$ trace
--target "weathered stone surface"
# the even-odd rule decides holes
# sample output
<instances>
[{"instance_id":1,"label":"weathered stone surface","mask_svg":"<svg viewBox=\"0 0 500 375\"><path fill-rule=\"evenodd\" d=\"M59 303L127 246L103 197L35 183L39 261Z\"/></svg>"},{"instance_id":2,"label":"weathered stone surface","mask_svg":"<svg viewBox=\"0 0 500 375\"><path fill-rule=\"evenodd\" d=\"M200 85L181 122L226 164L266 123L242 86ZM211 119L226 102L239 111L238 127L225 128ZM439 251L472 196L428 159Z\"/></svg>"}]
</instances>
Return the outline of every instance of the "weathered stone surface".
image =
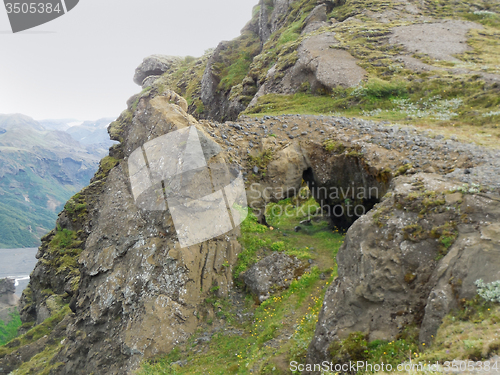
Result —
<instances>
[{"instance_id":1,"label":"weathered stone surface","mask_svg":"<svg viewBox=\"0 0 500 375\"><path fill-rule=\"evenodd\" d=\"M488 282L500 279L500 252L499 233L496 224L500 219L500 197L480 194L461 194L459 201L452 191L460 183L434 174L419 173L411 177L399 177L393 180L391 189L383 201L352 225L338 254L338 277L327 291L314 338L309 348L308 361L314 363L329 358L328 348L334 341L344 339L351 332L360 331L367 334L370 340L380 339L393 340L407 325L416 324L420 329L420 342L429 345L444 317L451 309L460 306L462 299L471 299L476 293L475 281L481 278Z\"/></svg>"},{"instance_id":2,"label":"weathered stone surface","mask_svg":"<svg viewBox=\"0 0 500 375\"><path fill-rule=\"evenodd\" d=\"M304 22L305 26L303 30L302 29L302 34L306 34L310 32L314 31L320 28L320 27L328 25L327 20L327 8L328 8L326 4L321 4L314 8L305 20Z\"/></svg>"},{"instance_id":3,"label":"weathered stone surface","mask_svg":"<svg viewBox=\"0 0 500 375\"><path fill-rule=\"evenodd\" d=\"M246 287L259 303L269 298L271 294L280 290L287 288L293 280L301 276L305 271L308 266L308 263L291 256L281 253L273 253L258 262L252 266L245 272L240 274L240 278L244 283Z\"/></svg>"},{"instance_id":4,"label":"weathered stone surface","mask_svg":"<svg viewBox=\"0 0 500 375\"><path fill-rule=\"evenodd\" d=\"M158 55L152 55L145 58L136 70L135 74L133 79L135 83L139 85L143 85L143 81L147 78L153 76L159 76L169 71L172 67L172 65L180 61L179 57L172 56Z\"/></svg>"},{"instance_id":5,"label":"weathered stone surface","mask_svg":"<svg viewBox=\"0 0 500 375\"><path fill-rule=\"evenodd\" d=\"M332 48L338 43L333 32L327 32L306 38L300 45L297 51L297 62L283 73L277 74L276 66L271 67L268 72L266 80L250 103L249 107L255 106L258 98L264 95L273 93L284 94L292 94L301 90L306 83L312 92L326 92L337 86L350 87L356 86L367 76L367 72L357 64L357 60L347 51L340 49Z\"/></svg>"},{"instance_id":6,"label":"weathered stone surface","mask_svg":"<svg viewBox=\"0 0 500 375\"><path fill-rule=\"evenodd\" d=\"M187 248L180 248L170 211L142 211L135 203L130 184L127 159L133 151L150 141L167 133L195 125L209 159L224 162L224 153L195 119L185 113L185 100L172 92L153 97L141 96L131 119L127 114L112 125L110 130L121 143L113 153L120 158L104 179L94 182L93 201L87 202L85 222L82 231L85 239L79 258L79 282L76 290L67 290L72 296L70 305L74 314L68 315L63 332L52 338L67 337L67 344L54 358L66 364L58 369L58 373L85 374L92 373L115 374L130 373L142 359L169 352L176 344L187 339L196 329L198 322L196 312L211 287L218 286L219 295L226 295L232 284L232 266L236 261L240 246L236 239L238 228L221 236ZM40 261L32 276L31 286L39 290L30 301L24 296L24 319L39 323L52 314L57 305L54 300L68 297L52 295L47 297L39 292L47 285L58 285L57 293L64 293L65 280L55 278L51 263L42 259L49 250L47 243L52 237L48 237L39 255ZM75 230L79 222L66 218L66 210L58 222L60 229ZM15 366L16 353L0 361L0 365ZM34 348L30 355L38 353ZM44 349L38 344L37 350Z\"/></svg>"}]
</instances>

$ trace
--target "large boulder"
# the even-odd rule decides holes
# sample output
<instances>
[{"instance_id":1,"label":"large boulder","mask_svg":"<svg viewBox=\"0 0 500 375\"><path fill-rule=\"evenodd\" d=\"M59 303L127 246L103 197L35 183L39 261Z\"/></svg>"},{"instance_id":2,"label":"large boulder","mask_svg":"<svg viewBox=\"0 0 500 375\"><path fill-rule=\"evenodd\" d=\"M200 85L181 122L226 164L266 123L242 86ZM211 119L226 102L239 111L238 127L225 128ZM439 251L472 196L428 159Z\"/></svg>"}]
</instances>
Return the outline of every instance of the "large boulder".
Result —
<instances>
[{"instance_id":1,"label":"large boulder","mask_svg":"<svg viewBox=\"0 0 500 375\"><path fill-rule=\"evenodd\" d=\"M152 76L160 76L165 73L169 71L173 66L181 60L179 57L172 56L158 55L152 55L145 58L141 64L136 68L135 74L133 79L135 83L139 85L143 85L144 80ZM148 85L152 83L148 81Z\"/></svg>"},{"instance_id":2,"label":"large boulder","mask_svg":"<svg viewBox=\"0 0 500 375\"><path fill-rule=\"evenodd\" d=\"M333 342L345 339L350 333L359 331L368 335L369 340L394 340L408 325L415 325L420 328L420 343L429 345L444 317L451 309L459 307L462 301L473 298L476 293L475 281L479 279L490 282L500 279L500 228L497 224L500 220L500 199L497 195L480 193L477 189L464 188L461 183L435 174L419 173L413 176L399 177L393 180L391 189L382 202L366 215L357 220L348 231L345 242L340 249L337 257L338 267L338 277L327 290L314 337L308 351L308 361L315 364L330 358L329 349Z\"/></svg>"},{"instance_id":3,"label":"large boulder","mask_svg":"<svg viewBox=\"0 0 500 375\"><path fill-rule=\"evenodd\" d=\"M264 83L250 103L249 107L255 106L259 97L268 94L293 94L300 91L307 90L318 93L325 93L336 87L354 87L367 77L367 72L357 64L358 60L345 50L335 47L339 43L332 31L307 37L301 42L296 51L289 56L293 62L292 66L283 70L277 64L270 68ZM310 22L312 30L323 22ZM322 10L326 6L320 6Z\"/></svg>"},{"instance_id":4,"label":"large boulder","mask_svg":"<svg viewBox=\"0 0 500 375\"><path fill-rule=\"evenodd\" d=\"M246 271L239 276L244 283L246 287L255 298L258 304L269 298L271 294L288 287L294 279L302 276L308 266L308 263L283 253L274 253L257 262Z\"/></svg>"}]
</instances>

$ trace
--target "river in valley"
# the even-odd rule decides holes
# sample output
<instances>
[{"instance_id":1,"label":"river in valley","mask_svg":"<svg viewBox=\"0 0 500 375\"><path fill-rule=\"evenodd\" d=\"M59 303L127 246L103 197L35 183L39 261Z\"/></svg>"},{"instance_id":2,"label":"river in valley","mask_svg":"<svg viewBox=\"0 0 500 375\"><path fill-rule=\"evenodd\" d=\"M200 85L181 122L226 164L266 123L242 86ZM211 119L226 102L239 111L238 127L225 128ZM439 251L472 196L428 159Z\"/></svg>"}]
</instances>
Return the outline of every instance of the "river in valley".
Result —
<instances>
[{"instance_id":1,"label":"river in valley","mask_svg":"<svg viewBox=\"0 0 500 375\"><path fill-rule=\"evenodd\" d=\"M20 296L22 292L29 282L29 276L33 270L37 262L36 256L37 248L22 248L20 249L0 249L0 279L7 278L15 279L16 289L16 295Z\"/></svg>"}]
</instances>

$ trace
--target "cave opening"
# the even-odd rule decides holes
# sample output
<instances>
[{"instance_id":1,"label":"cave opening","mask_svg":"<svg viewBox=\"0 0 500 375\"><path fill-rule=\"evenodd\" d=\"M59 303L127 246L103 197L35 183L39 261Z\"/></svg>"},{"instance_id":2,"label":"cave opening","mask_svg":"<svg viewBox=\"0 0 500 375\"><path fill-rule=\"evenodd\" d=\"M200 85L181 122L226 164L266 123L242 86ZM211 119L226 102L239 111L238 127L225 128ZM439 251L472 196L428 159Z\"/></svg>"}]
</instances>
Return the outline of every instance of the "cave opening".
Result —
<instances>
[{"instance_id":1,"label":"cave opening","mask_svg":"<svg viewBox=\"0 0 500 375\"><path fill-rule=\"evenodd\" d=\"M306 183L312 195L321 208L322 215L329 217L331 227L343 232L347 231L354 222L373 208L379 202L381 197L386 192L388 184L382 184L371 176L362 168L356 168L346 171L342 171L334 178L329 179L325 182L320 182L311 167L310 167L303 172L303 179ZM353 176L357 176L354 178L349 178Z\"/></svg>"}]
</instances>

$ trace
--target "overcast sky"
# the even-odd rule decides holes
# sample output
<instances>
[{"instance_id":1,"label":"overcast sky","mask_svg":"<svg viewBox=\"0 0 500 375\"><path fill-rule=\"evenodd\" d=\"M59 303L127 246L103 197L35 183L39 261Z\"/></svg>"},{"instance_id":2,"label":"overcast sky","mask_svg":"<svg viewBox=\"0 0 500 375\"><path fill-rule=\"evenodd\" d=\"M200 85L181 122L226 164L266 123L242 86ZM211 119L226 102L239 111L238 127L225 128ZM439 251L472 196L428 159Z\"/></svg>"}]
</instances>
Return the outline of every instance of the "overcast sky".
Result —
<instances>
[{"instance_id":1,"label":"overcast sky","mask_svg":"<svg viewBox=\"0 0 500 375\"><path fill-rule=\"evenodd\" d=\"M216 47L220 41L234 39L251 17L251 10L258 0L80 0L79 4L65 15L51 22L23 32L12 34L5 8L0 4L0 113L21 113L37 119L74 118L80 120L93 120L104 117L117 117L126 107L126 99L141 90L132 80L135 69L146 56L153 54L201 56L206 49Z\"/></svg>"}]
</instances>

